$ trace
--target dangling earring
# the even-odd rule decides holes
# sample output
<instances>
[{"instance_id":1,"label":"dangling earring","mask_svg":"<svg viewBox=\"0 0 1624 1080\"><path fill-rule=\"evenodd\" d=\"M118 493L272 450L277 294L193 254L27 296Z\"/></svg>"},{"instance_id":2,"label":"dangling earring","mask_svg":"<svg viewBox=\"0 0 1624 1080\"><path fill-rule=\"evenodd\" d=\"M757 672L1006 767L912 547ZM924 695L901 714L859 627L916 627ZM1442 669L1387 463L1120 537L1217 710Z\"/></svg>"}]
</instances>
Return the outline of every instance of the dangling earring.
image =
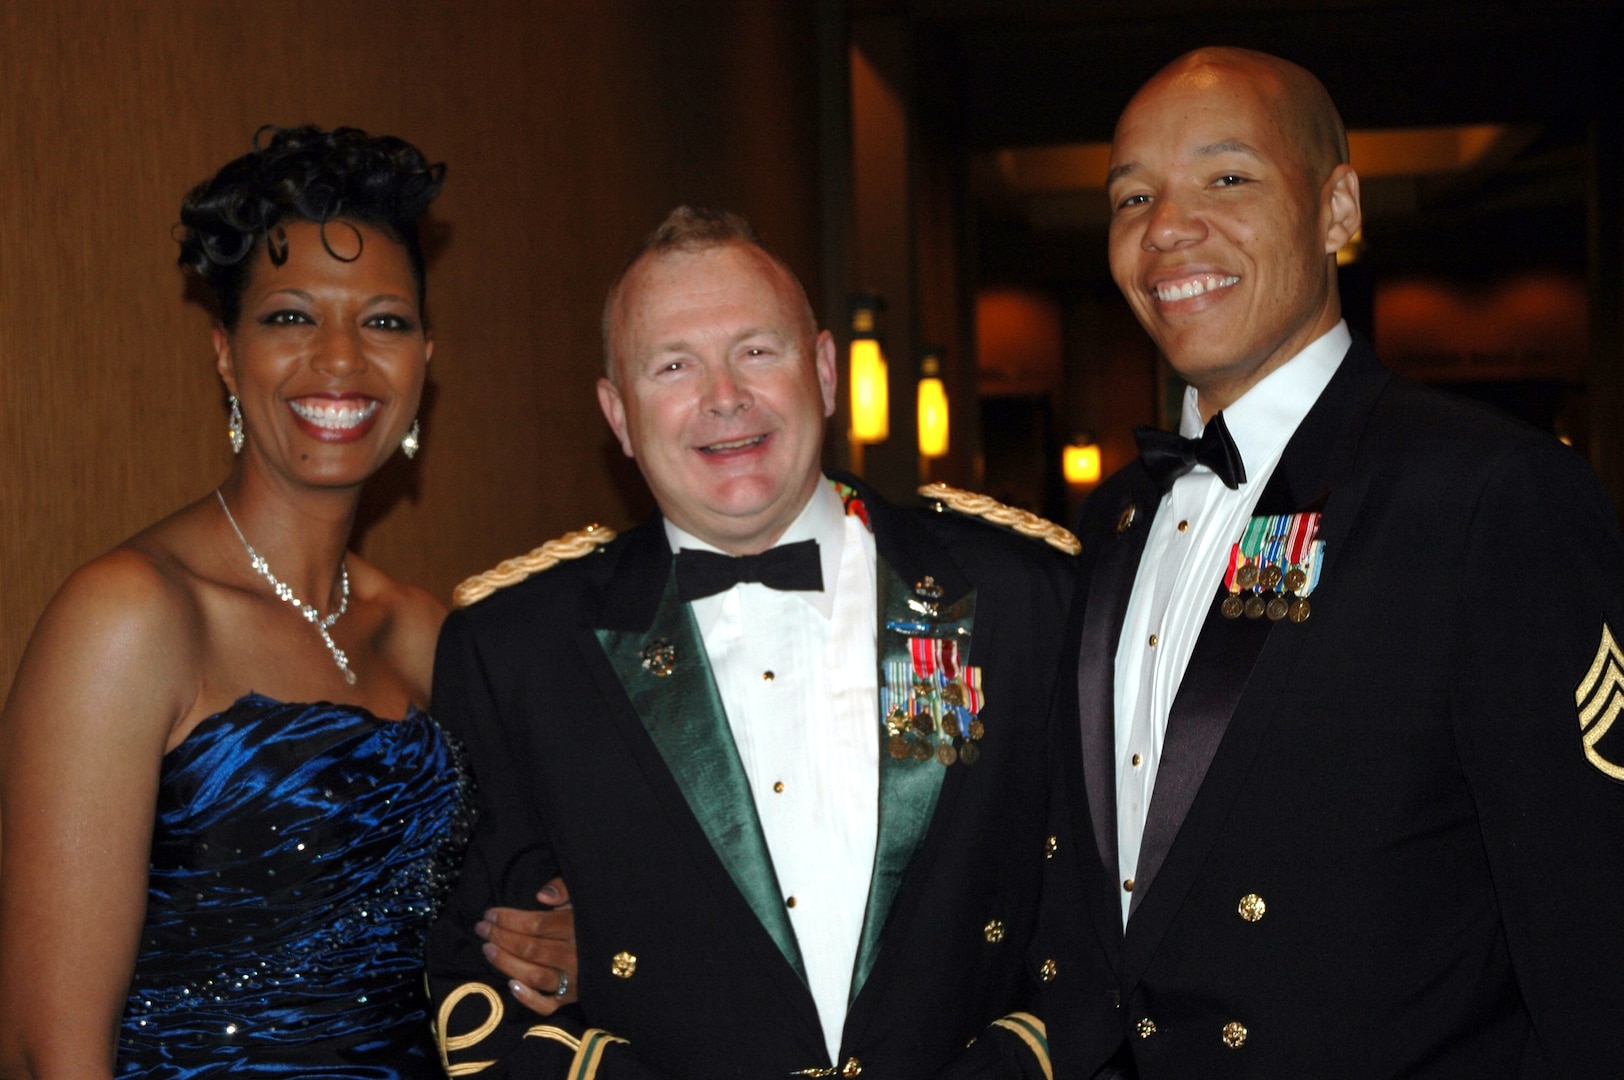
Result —
<instances>
[{"instance_id":1,"label":"dangling earring","mask_svg":"<svg viewBox=\"0 0 1624 1080\"><path fill-rule=\"evenodd\" d=\"M415 417L411 427L400 443L402 451L408 460L415 457L421 446L420 431L420 423Z\"/></svg>"},{"instance_id":2,"label":"dangling earring","mask_svg":"<svg viewBox=\"0 0 1624 1080\"><path fill-rule=\"evenodd\" d=\"M245 440L243 418L237 396L233 394L229 396L230 407L228 429L228 439L234 455L241 453Z\"/></svg>"}]
</instances>

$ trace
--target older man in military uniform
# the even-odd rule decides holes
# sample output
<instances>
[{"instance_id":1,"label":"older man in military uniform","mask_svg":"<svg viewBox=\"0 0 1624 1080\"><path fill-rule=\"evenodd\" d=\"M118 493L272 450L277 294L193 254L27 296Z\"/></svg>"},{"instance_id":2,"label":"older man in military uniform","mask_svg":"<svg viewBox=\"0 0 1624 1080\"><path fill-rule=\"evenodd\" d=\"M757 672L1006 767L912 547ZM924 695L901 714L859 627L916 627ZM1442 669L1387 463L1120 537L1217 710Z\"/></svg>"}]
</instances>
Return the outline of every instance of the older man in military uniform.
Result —
<instances>
[{"instance_id":1,"label":"older man in military uniform","mask_svg":"<svg viewBox=\"0 0 1624 1080\"><path fill-rule=\"evenodd\" d=\"M734 217L679 209L651 239L610 292L605 317L609 375L598 384L601 408L626 454L638 462L661 514L611 543L599 531L539 550L530 577L451 614L440 642L433 702L438 721L467 741L480 787L480 818L458 888L431 942L429 965L446 1064L453 1075L607 1078L990 1075L1009 1054L1043 1055L1042 1025L1015 1010L1045 852L1044 735L1071 575L1069 559L1046 544L951 512L895 508L854 479L824 476L818 462L835 390L834 343L817 328L798 282ZM543 1025L511 1006L471 930L487 906L524 901L555 872L564 874L576 907L580 1001ZM1015 513L998 517L1065 548L1070 534ZM1004 1035L964 1048L991 1024Z\"/></svg>"}]
</instances>

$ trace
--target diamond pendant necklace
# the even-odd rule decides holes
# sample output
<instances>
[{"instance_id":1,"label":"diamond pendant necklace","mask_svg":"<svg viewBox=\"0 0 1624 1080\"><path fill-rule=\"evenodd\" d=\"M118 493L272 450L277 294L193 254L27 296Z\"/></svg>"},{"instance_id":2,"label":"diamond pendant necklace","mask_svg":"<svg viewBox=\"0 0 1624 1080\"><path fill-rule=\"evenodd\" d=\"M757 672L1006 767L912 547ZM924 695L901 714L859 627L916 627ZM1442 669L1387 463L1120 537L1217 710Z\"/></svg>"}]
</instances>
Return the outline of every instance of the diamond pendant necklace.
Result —
<instances>
[{"instance_id":1,"label":"diamond pendant necklace","mask_svg":"<svg viewBox=\"0 0 1624 1080\"><path fill-rule=\"evenodd\" d=\"M288 603L314 626L342 674L347 684L354 685L358 679L350 667L345 652L337 646L328 631L347 610L350 588L347 565L341 560L341 602L337 610L323 618L313 605L300 601L289 587L274 575L265 559L249 544L230 511L221 491L217 488L215 494L234 532L250 557L252 568L271 584L277 597Z\"/></svg>"}]
</instances>

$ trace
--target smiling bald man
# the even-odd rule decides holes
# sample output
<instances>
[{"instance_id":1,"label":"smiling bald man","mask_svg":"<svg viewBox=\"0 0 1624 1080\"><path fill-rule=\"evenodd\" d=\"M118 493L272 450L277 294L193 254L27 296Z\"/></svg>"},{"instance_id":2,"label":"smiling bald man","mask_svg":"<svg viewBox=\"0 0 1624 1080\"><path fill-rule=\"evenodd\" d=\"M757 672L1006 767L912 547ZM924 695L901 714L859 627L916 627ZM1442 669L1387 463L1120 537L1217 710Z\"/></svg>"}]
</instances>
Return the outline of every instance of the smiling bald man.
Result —
<instances>
[{"instance_id":1,"label":"smiling bald man","mask_svg":"<svg viewBox=\"0 0 1624 1080\"><path fill-rule=\"evenodd\" d=\"M1056 712L1055 835L1032 959L1057 1076L1165 1078L1624 1077L1624 1045L1613 1033L1624 992L1624 725L1611 729L1624 704L1624 551L1613 510L1581 457L1543 432L1391 376L1342 320L1334 255L1361 226L1359 189L1335 106L1313 75L1276 57L1233 49L1205 49L1175 60L1131 99L1116 128L1109 185L1111 273L1142 324L1187 384L1179 433L1141 432L1142 458L1102 484L1082 510L1077 531L1083 547Z\"/></svg>"}]
</instances>

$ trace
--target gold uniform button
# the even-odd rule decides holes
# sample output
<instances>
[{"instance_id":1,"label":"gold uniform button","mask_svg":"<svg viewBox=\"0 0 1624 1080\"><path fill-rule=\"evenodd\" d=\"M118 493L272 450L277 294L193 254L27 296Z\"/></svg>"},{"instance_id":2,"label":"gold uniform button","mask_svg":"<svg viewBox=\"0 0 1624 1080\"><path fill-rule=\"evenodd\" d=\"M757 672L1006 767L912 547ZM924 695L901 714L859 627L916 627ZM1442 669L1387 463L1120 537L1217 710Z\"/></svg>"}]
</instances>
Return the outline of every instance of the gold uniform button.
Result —
<instances>
[{"instance_id":1,"label":"gold uniform button","mask_svg":"<svg viewBox=\"0 0 1624 1080\"><path fill-rule=\"evenodd\" d=\"M1053 858L1058 848L1058 840L1057 836L1051 835L1046 839L1045 846L1045 858L1049 860Z\"/></svg>"},{"instance_id":2,"label":"gold uniform button","mask_svg":"<svg viewBox=\"0 0 1624 1080\"><path fill-rule=\"evenodd\" d=\"M1254 893L1250 893L1241 898L1238 907L1239 916L1245 921L1254 923L1262 919L1266 911L1266 903L1262 897Z\"/></svg>"},{"instance_id":3,"label":"gold uniform button","mask_svg":"<svg viewBox=\"0 0 1624 1080\"><path fill-rule=\"evenodd\" d=\"M1156 634L1150 634L1148 640L1148 645L1150 648L1154 648L1158 645L1159 639Z\"/></svg>"},{"instance_id":4,"label":"gold uniform button","mask_svg":"<svg viewBox=\"0 0 1624 1080\"><path fill-rule=\"evenodd\" d=\"M1123 881L1123 888L1125 892L1132 893L1134 886L1134 879L1130 878Z\"/></svg>"},{"instance_id":5,"label":"gold uniform button","mask_svg":"<svg viewBox=\"0 0 1624 1080\"><path fill-rule=\"evenodd\" d=\"M783 793L785 786L782 781L776 781L773 786L773 791L776 793Z\"/></svg>"},{"instance_id":6,"label":"gold uniform button","mask_svg":"<svg viewBox=\"0 0 1624 1080\"><path fill-rule=\"evenodd\" d=\"M796 897L790 895L786 900L786 908L794 908L797 903Z\"/></svg>"},{"instance_id":7,"label":"gold uniform button","mask_svg":"<svg viewBox=\"0 0 1624 1080\"><path fill-rule=\"evenodd\" d=\"M768 670L763 672L762 679L766 682L772 682L775 678L774 671Z\"/></svg>"},{"instance_id":8,"label":"gold uniform button","mask_svg":"<svg viewBox=\"0 0 1624 1080\"><path fill-rule=\"evenodd\" d=\"M1190 524L1188 520L1181 520L1176 527L1180 533L1188 531Z\"/></svg>"},{"instance_id":9,"label":"gold uniform button","mask_svg":"<svg viewBox=\"0 0 1624 1080\"><path fill-rule=\"evenodd\" d=\"M1137 753L1133 755L1131 760L1134 767L1139 767L1142 763L1142 756Z\"/></svg>"},{"instance_id":10,"label":"gold uniform button","mask_svg":"<svg viewBox=\"0 0 1624 1080\"><path fill-rule=\"evenodd\" d=\"M1045 983L1050 983L1057 977L1058 971L1058 967L1055 961L1051 958L1044 960L1040 967L1038 972L1040 980Z\"/></svg>"},{"instance_id":11,"label":"gold uniform button","mask_svg":"<svg viewBox=\"0 0 1624 1080\"><path fill-rule=\"evenodd\" d=\"M1146 1017L1141 1019L1134 1025L1137 1032L1141 1039L1147 1039L1157 1031L1157 1027L1155 1023L1152 1019Z\"/></svg>"},{"instance_id":12,"label":"gold uniform button","mask_svg":"<svg viewBox=\"0 0 1624 1080\"><path fill-rule=\"evenodd\" d=\"M626 951L620 951L613 956L611 962L611 974L618 978L629 979L635 973L638 961L636 956Z\"/></svg>"},{"instance_id":13,"label":"gold uniform button","mask_svg":"<svg viewBox=\"0 0 1624 1080\"><path fill-rule=\"evenodd\" d=\"M859 1060L855 1057L851 1057L845 1062L840 1071L840 1075L847 1080L852 1080L860 1075L862 1071L862 1066Z\"/></svg>"},{"instance_id":14,"label":"gold uniform button","mask_svg":"<svg viewBox=\"0 0 1624 1080\"><path fill-rule=\"evenodd\" d=\"M1222 1040L1225 1046L1231 1049L1238 1049L1245 1045L1248 1034L1247 1028L1240 1023L1231 1021L1222 1028Z\"/></svg>"},{"instance_id":15,"label":"gold uniform button","mask_svg":"<svg viewBox=\"0 0 1624 1080\"><path fill-rule=\"evenodd\" d=\"M1001 920L992 919L984 927L985 940L989 943L997 944L1003 940L1005 932L1004 925Z\"/></svg>"}]
</instances>

